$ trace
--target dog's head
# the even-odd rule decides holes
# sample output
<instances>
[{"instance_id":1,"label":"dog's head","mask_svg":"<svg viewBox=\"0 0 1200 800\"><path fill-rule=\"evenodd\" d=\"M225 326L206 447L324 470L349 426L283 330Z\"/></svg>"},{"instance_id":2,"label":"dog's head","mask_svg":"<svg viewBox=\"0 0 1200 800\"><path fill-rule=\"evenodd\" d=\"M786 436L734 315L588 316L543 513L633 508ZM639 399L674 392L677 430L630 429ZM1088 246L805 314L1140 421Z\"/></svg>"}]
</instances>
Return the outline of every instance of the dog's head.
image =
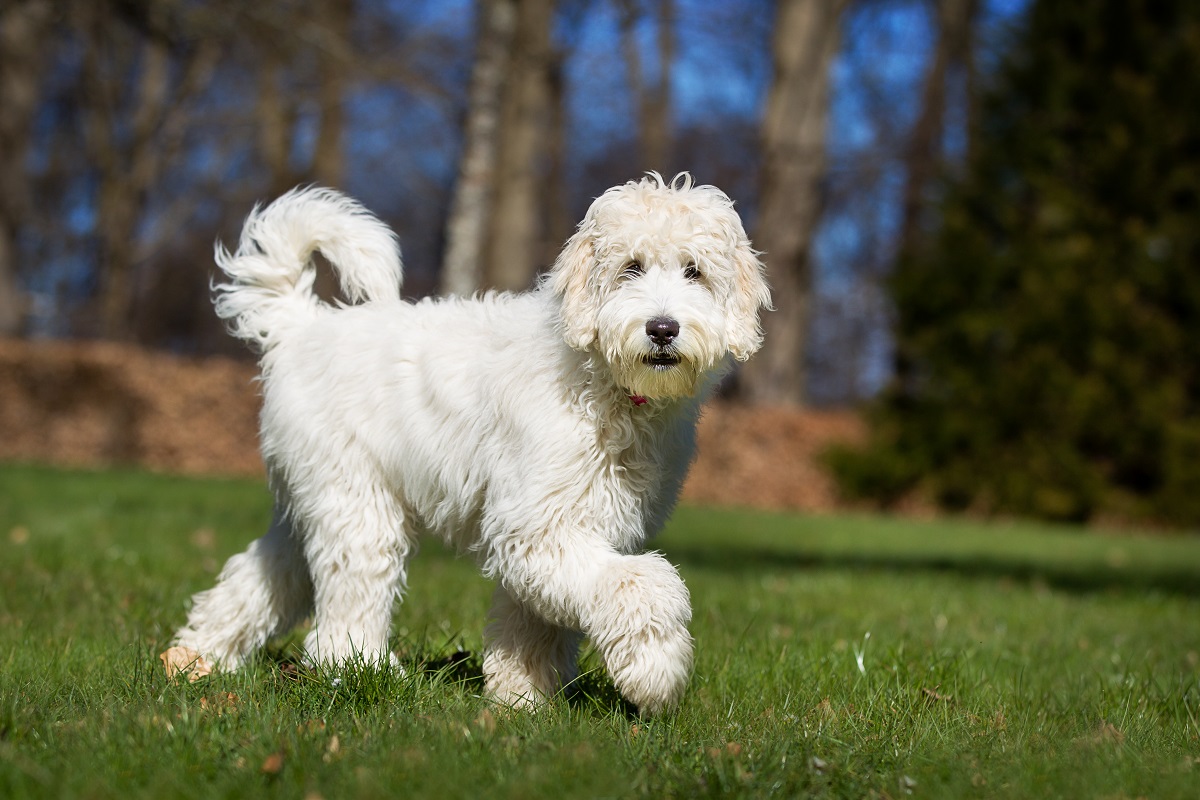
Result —
<instances>
[{"instance_id":1,"label":"dog's head","mask_svg":"<svg viewBox=\"0 0 1200 800\"><path fill-rule=\"evenodd\" d=\"M667 183L655 172L645 178L609 189L595 201L561 253L547 279L548 288L560 298L563 337L573 349L596 351L605 358L621 386L632 394L652 398L693 395L705 374L725 363L727 354L744 361L761 347L760 309L770 307L770 294L758 255L752 248L732 201L714 186L695 186L686 172Z\"/></svg>"}]
</instances>

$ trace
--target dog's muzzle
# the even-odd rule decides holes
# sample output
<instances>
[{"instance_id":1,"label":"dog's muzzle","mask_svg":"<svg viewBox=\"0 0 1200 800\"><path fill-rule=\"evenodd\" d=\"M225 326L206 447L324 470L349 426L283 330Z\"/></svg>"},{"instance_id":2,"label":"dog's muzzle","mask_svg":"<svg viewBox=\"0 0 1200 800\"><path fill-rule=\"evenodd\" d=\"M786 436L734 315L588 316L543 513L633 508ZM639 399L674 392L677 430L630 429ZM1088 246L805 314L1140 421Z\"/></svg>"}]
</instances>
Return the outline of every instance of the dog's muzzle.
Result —
<instances>
[{"instance_id":1,"label":"dog's muzzle","mask_svg":"<svg viewBox=\"0 0 1200 800\"><path fill-rule=\"evenodd\" d=\"M664 317L656 317L646 322L645 331L653 346L652 352L643 358L642 362L656 370L665 370L670 369L678 365L682 359L674 352L672 345L680 330L679 321Z\"/></svg>"}]
</instances>

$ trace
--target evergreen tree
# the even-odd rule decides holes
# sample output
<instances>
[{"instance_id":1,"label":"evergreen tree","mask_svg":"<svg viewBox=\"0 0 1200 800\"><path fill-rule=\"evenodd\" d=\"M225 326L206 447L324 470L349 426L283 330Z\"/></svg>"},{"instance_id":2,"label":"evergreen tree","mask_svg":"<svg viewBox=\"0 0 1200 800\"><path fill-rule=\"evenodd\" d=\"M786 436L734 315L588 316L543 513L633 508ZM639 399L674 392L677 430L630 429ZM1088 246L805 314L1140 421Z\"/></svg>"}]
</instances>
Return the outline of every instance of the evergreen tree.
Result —
<instances>
[{"instance_id":1,"label":"evergreen tree","mask_svg":"<svg viewBox=\"0 0 1200 800\"><path fill-rule=\"evenodd\" d=\"M962 178L944 191L936 231L900 262L891 284L897 317L897 379L873 411L873 441L865 451L834 453L831 460L849 493L888 501L920 486L945 506L1080 520L1101 512L1200 524L1200 4L1190 0L1034 0L1014 51L1002 66L980 110L980 124Z\"/></svg>"}]
</instances>

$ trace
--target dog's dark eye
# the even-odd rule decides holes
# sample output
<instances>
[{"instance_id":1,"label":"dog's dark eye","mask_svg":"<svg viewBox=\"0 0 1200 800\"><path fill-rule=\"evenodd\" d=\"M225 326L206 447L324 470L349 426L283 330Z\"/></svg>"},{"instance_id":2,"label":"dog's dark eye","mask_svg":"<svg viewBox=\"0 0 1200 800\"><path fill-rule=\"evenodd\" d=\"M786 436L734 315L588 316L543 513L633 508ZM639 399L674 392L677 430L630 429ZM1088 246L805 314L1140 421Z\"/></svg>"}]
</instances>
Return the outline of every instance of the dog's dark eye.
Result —
<instances>
[{"instance_id":1,"label":"dog's dark eye","mask_svg":"<svg viewBox=\"0 0 1200 800\"><path fill-rule=\"evenodd\" d=\"M621 275L628 277L632 277L640 275L645 271L641 263L637 261L630 261L623 269Z\"/></svg>"},{"instance_id":2,"label":"dog's dark eye","mask_svg":"<svg viewBox=\"0 0 1200 800\"><path fill-rule=\"evenodd\" d=\"M684 272L684 276L690 281L697 281L703 276L694 263L689 263Z\"/></svg>"}]
</instances>

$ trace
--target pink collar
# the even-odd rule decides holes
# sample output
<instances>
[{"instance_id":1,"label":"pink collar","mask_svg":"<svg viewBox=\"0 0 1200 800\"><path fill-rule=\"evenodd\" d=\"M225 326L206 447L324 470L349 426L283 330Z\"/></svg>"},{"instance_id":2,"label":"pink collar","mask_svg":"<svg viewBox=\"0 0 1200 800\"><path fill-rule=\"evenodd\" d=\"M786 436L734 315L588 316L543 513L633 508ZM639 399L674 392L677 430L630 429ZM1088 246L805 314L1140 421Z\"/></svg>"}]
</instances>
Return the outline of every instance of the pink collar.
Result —
<instances>
[{"instance_id":1,"label":"pink collar","mask_svg":"<svg viewBox=\"0 0 1200 800\"><path fill-rule=\"evenodd\" d=\"M644 396L638 395L629 395L630 401L636 406L641 406L647 404L648 400Z\"/></svg>"}]
</instances>

